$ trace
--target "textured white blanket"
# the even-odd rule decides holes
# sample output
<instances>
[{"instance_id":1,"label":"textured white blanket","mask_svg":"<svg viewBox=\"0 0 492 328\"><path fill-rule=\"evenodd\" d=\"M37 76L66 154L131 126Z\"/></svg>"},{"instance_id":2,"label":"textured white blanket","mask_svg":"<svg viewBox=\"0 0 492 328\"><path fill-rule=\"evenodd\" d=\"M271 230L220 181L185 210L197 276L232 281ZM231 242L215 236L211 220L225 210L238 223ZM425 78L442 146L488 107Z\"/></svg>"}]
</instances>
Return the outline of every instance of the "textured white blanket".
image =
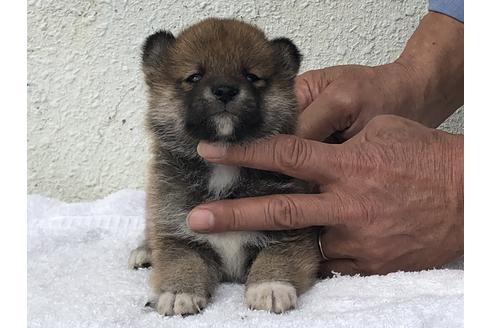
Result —
<instances>
[{"instance_id":1,"label":"textured white blanket","mask_svg":"<svg viewBox=\"0 0 492 328\"><path fill-rule=\"evenodd\" d=\"M40 196L28 196L28 317L29 327L61 327L66 328L91 327L339 327L463 327L463 270L434 270L416 273L396 273L385 276L361 277L340 277L318 282L310 291L300 297L297 310L280 315L248 310L243 303L244 286L235 284L224 284L219 287L208 307L200 315L184 317L162 317L144 306L150 293L146 281L148 270L134 271L127 269L127 260L130 250L135 246L143 228L143 210L144 192L124 190L97 201L86 203L68 204Z\"/></svg>"}]
</instances>

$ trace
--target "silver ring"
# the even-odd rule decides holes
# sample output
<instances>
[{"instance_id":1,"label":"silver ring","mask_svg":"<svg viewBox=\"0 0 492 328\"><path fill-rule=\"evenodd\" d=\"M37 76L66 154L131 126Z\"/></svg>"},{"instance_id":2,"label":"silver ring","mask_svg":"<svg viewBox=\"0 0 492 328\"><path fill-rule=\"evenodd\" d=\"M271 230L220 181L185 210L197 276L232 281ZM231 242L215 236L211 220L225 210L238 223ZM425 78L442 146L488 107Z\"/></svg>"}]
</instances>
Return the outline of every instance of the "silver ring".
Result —
<instances>
[{"instance_id":1,"label":"silver ring","mask_svg":"<svg viewBox=\"0 0 492 328\"><path fill-rule=\"evenodd\" d=\"M321 239L321 237L323 232L323 228L321 228L318 233L318 246L321 256L325 261L329 261L330 259L324 253L322 244Z\"/></svg>"}]
</instances>

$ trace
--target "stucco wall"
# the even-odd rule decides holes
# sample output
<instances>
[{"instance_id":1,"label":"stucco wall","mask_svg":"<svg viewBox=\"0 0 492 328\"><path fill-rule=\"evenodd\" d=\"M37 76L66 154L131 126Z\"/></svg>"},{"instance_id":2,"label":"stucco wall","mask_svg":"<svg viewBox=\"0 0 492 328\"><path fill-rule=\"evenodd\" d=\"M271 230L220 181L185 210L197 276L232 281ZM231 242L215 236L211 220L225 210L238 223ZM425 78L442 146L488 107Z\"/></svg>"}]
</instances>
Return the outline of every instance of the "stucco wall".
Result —
<instances>
[{"instance_id":1,"label":"stucco wall","mask_svg":"<svg viewBox=\"0 0 492 328\"><path fill-rule=\"evenodd\" d=\"M66 200L94 199L122 188L139 188L143 187L147 153L142 121L145 108L145 92L139 67L140 46L145 37L157 29L164 28L176 32L185 26L209 16L242 18L263 27L269 36L287 36L294 40L305 56L301 71L336 64L354 63L374 65L394 60L426 11L426 0L410 0L294 1L223 0L211 1L78 0L64 1L28 0L28 192L47 195ZM459 112L446 126L453 131L462 131L463 114Z\"/></svg>"}]
</instances>

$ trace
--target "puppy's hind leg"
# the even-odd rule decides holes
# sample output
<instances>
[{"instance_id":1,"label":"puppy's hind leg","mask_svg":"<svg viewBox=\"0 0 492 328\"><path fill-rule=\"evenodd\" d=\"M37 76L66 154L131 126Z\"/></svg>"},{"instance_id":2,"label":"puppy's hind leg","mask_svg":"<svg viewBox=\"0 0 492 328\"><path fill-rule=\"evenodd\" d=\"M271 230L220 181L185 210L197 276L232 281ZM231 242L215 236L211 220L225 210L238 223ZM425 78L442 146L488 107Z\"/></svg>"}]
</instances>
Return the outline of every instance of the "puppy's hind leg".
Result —
<instances>
[{"instance_id":1,"label":"puppy's hind leg","mask_svg":"<svg viewBox=\"0 0 492 328\"><path fill-rule=\"evenodd\" d=\"M130 269L134 269L147 268L151 266L151 251L145 238L143 241L141 241L138 247L131 251L128 261L128 266Z\"/></svg>"}]
</instances>

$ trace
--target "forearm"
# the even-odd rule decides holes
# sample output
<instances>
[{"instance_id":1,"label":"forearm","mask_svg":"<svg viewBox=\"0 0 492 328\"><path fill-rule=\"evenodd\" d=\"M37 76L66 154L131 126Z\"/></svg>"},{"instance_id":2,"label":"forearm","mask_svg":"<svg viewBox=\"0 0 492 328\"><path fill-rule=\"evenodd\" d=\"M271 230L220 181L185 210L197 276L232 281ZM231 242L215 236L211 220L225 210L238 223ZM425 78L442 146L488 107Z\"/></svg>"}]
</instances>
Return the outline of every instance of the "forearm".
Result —
<instances>
[{"instance_id":1,"label":"forearm","mask_svg":"<svg viewBox=\"0 0 492 328\"><path fill-rule=\"evenodd\" d=\"M418 121L430 127L436 127L458 108L463 104L464 68L464 24L446 15L431 12L422 19L420 24L408 42L401 56L394 63L402 67L406 72L408 80L406 84L408 99L403 99L405 105L401 109L408 112L403 115Z\"/></svg>"}]
</instances>

